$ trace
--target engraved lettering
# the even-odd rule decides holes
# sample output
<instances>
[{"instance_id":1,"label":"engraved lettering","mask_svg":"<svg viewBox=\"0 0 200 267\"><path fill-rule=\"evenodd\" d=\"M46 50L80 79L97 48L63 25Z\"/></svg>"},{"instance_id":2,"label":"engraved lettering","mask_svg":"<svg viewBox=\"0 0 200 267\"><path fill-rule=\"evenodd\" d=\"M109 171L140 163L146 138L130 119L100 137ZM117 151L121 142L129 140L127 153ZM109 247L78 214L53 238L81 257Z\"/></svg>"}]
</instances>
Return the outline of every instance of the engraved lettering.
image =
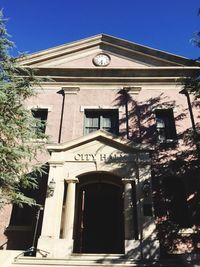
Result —
<instances>
[{"instance_id":1,"label":"engraved lettering","mask_svg":"<svg viewBox=\"0 0 200 267\"><path fill-rule=\"evenodd\" d=\"M107 157L106 159L106 154L100 154L100 161L106 161Z\"/></svg>"},{"instance_id":2,"label":"engraved lettering","mask_svg":"<svg viewBox=\"0 0 200 267\"><path fill-rule=\"evenodd\" d=\"M74 159L78 161L80 160L80 154L78 154L74 156Z\"/></svg>"},{"instance_id":3,"label":"engraved lettering","mask_svg":"<svg viewBox=\"0 0 200 267\"><path fill-rule=\"evenodd\" d=\"M89 161L89 154L85 154L85 157L86 161Z\"/></svg>"},{"instance_id":4,"label":"engraved lettering","mask_svg":"<svg viewBox=\"0 0 200 267\"><path fill-rule=\"evenodd\" d=\"M96 154L89 154L91 157L93 161L94 159L94 162L96 158Z\"/></svg>"}]
</instances>

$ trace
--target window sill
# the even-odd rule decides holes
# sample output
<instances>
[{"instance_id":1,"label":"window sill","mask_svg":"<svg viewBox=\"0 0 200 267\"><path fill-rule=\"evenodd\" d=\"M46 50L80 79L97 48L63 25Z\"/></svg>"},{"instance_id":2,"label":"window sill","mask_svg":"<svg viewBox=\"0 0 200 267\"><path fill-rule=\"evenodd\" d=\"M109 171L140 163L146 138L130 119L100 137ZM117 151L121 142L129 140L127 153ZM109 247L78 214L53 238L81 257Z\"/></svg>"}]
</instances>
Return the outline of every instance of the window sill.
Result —
<instances>
[{"instance_id":1,"label":"window sill","mask_svg":"<svg viewBox=\"0 0 200 267\"><path fill-rule=\"evenodd\" d=\"M165 143L163 144L168 143L174 143L178 141L175 139L165 139L167 140L159 141L158 142L158 143L162 144Z\"/></svg>"},{"instance_id":2,"label":"window sill","mask_svg":"<svg viewBox=\"0 0 200 267\"><path fill-rule=\"evenodd\" d=\"M156 143L162 147L172 147L177 145L178 144L178 140L176 139L168 139L166 140L160 141L156 141L158 142Z\"/></svg>"},{"instance_id":3,"label":"window sill","mask_svg":"<svg viewBox=\"0 0 200 267\"><path fill-rule=\"evenodd\" d=\"M199 231L195 229L191 228L183 228L179 230L178 233L178 234L183 235L187 235L199 233Z\"/></svg>"}]
</instances>

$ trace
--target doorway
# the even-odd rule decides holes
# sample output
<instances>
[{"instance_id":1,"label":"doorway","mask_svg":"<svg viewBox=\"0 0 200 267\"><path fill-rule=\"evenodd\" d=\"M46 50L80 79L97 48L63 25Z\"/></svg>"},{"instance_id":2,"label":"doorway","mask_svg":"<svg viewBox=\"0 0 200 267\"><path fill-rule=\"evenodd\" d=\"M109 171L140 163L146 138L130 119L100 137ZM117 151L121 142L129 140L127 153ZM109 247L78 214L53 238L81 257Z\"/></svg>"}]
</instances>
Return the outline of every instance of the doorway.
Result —
<instances>
[{"instance_id":1,"label":"doorway","mask_svg":"<svg viewBox=\"0 0 200 267\"><path fill-rule=\"evenodd\" d=\"M120 186L109 183L101 182L97 182L80 186L79 191L77 224L77 228L75 242L75 252L84 253L124 253L124 226L123 209L122 190Z\"/></svg>"}]
</instances>

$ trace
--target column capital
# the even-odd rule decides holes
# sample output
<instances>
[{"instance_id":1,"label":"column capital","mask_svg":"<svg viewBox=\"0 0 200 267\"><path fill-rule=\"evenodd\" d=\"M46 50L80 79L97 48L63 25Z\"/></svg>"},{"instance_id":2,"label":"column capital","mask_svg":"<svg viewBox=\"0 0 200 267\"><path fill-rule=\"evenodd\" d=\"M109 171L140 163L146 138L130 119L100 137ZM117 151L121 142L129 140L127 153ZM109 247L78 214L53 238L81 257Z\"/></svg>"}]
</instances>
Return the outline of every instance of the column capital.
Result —
<instances>
[{"instance_id":1,"label":"column capital","mask_svg":"<svg viewBox=\"0 0 200 267\"><path fill-rule=\"evenodd\" d=\"M121 179L122 183L126 184L134 182L136 180L133 178L123 178Z\"/></svg>"},{"instance_id":2,"label":"column capital","mask_svg":"<svg viewBox=\"0 0 200 267\"><path fill-rule=\"evenodd\" d=\"M67 184L72 183L78 183L79 181L79 179L75 177L73 178L65 178L66 183L69 183Z\"/></svg>"}]
</instances>

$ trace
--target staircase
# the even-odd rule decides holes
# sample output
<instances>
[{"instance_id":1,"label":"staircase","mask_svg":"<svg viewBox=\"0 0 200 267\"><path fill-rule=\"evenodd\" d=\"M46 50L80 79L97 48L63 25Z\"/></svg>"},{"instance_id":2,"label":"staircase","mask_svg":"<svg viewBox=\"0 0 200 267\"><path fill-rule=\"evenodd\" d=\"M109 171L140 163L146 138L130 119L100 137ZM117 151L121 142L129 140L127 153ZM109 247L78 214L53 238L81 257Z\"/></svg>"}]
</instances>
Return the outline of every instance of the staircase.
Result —
<instances>
[{"instance_id":1,"label":"staircase","mask_svg":"<svg viewBox=\"0 0 200 267\"><path fill-rule=\"evenodd\" d=\"M177 260L152 261L136 261L132 259L128 259L123 256L125 255L117 254L73 254L67 258L54 258L46 257L48 258L27 257L23 256L16 259L12 263L9 267L43 267L41 266L48 267L76 267L80 266L85 267L96 267L100 266L111 267L118 267L122 266L126 267L130 266L135 267L182 267L187 265L180 264Z\"/></svg>"}]
</instances>

